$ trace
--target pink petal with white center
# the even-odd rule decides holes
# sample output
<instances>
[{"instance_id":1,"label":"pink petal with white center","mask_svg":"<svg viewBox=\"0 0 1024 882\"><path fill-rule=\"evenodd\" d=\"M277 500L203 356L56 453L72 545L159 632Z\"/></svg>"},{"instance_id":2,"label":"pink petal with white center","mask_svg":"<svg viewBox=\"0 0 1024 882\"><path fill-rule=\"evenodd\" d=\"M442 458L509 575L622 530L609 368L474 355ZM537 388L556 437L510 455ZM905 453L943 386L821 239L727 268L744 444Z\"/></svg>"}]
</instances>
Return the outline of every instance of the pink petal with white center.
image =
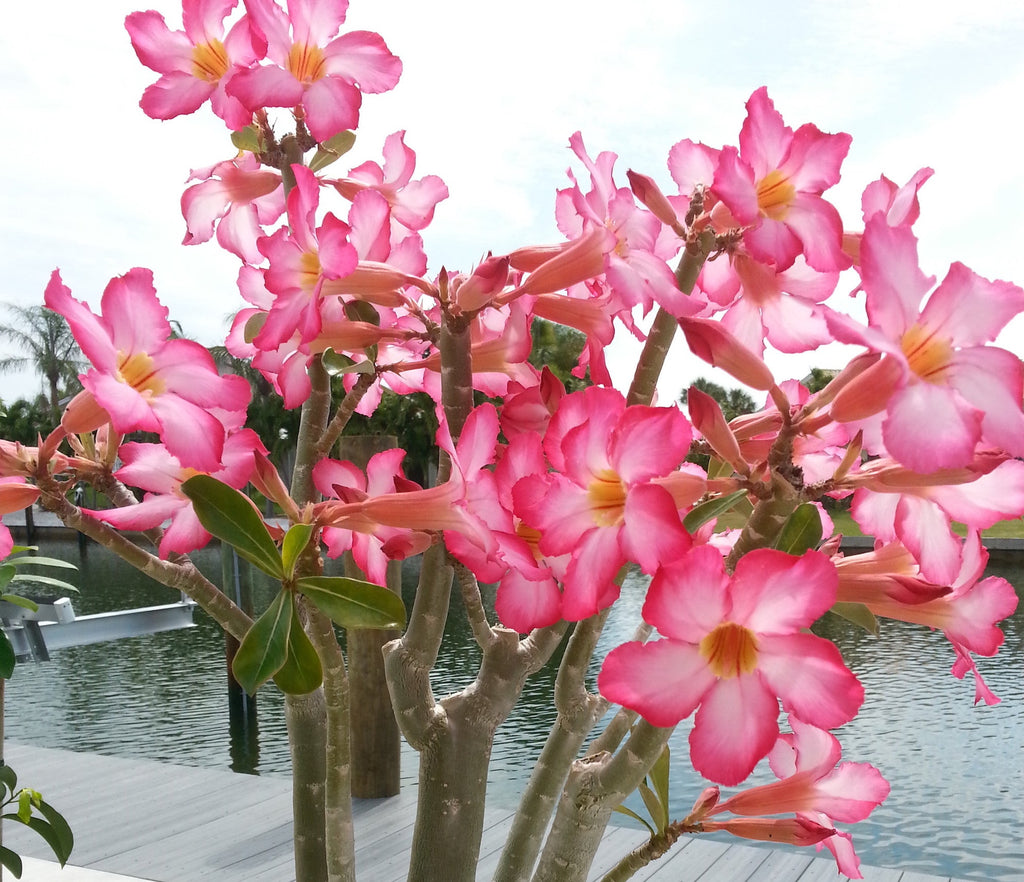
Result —
<instances>
[{"instance_id":1,"label":"pink petal with white center","mask_svg":"<svg viewBox=\"0 0 1024 882\"><path fill-rule=\"evenodd\" d=\"M829 641L808 633L796 633L782 636L758 635L758 670L772 691L781 698L784 709L812 724L827 729L844 724L855 716L864 699L864 688L853 674L846 668L839 650Z\"/></svg>"},{"instance_id":2,"label":"pink petal with white center","mask_svg":"<svg viewBox=\"0 0 1024 882\"><path fill-rule=\"evenodd\" d=\"M241 71L232 77L226 87L227 94L237 99L246 107L254 111L264 107L287 107L299 105L302 101L305 90L303 85L289 72L281 68L273 66L260 66Z\"/></svg>"},{"instance_id":3,"label":"pink petal with white center","mask_svg":"<svg viewBox=\"0 0 1024 882\"><path fill-rule=\"evenodd\" d=\"M1010 320L1024 310L1024 290L1010 283L1001 281L988 281L958 262L952 264L945 278L931 295L920 317L920 324L939 336L950 339L956 347L980 345L994 340Z\"/></svg>"},{"instance_id":4,"label":"pink petal with white center","mask_svg":"<svg viewBox=\"0 0 1024 882\"><path fill-rule=\"evenodd\" d=\"M793 138L792 130L785 126L783 118L768 95L767 87L762 86L753 93L746 103L747 114L739 135L740 150L746 162L750 164L756 178L760 179L780 167L791 146Z\"/></svg>"},{"instance_id":5,"label":"pink petal with white center","mask_svg":"<svg viewBox=\"0 0 1024 882\"><path fill-rule=\"evenodd\" d=\"M287 7L293 30L293 36L296 43L324 44L337 34L347 15L348 0L289 0Z\"/></svg>"},{"instance_id":6,"label":"pink petal with white center","mask_svg":"<svg viewBox=\"0 0 1024 882\"><path fill-rule=\"evenodd\" d=\"M939 505L950 518L966 524L976 530L986 529L999 521L1024 516L1024 462L1009 460L999 464L995 469L967 483L932 487L928 492L929 498Z\"/></svg>"},{"instance_id":7,"label":"pink petal with white center","mask_svg":"<svg viewBox=\"0 0 1024 882\"><path fill-rule=\"evenodd\" d=\"M774 774L781 779L793 776L799 772L811 774L817 779L831 771L840 760L842 752L838 740L826 730L810 725L791 715L789 720L793 733L781 735L769 755L769 764Z\"/></svg>"},{"instance_id":8,"label":"pink petal with white center","mask_svg":"<svg viewBox=\"0 0 1024 882\"><path fill-rule=\"evenodd\" d=\"M685 416L676 407L658 408L638 405L626 408L611 434L608 444L608 452L612 467L623 481L632 484L663 476L675 470L687 456L692 438L692 429Z\"/></svg>"},{"instance_id":9,"label":"pink petal with white center","mask_svg":"<svg viewBox=\"0 0 1024 882\"><path fill-rule=\"evenodd\" d=\"M864 490L857 490L854 495L851 511L852 516L865 535L870 535L882 542L892 542L897 538L894 526L897 508L901 497L896 494L880 493Z\"/></svg>"},{"instance_id":10,"label":"pink petal with white center","mask_svg":"<svg viewBox=\"0 0 1024 882\"><path fill-rule=\"evenodd\" d=\"M684 139L673 146L669 151L668 162L669 171L681 194L687 197L691 195L696 185L701 184L708 188L714 180L719 151L703 144Z\"/></svg>"},{"instance_id":11,"label":"pink petal with white center","mask_svg":"<svg viewBox=\"0 0 1024 882\"><path fill-rule=\"evenodd\" d=\"M890 227L881 216L876 215L867 222L861 245L861 274L866 295L866 307L870 324L879 328L892 338L899 337L918 320L921 299L934 282L934 277L925 276L919 268L916 238L908 227Z\"/></svg>"},{"instance_id":12,"label":"pink petal with white center","mask_svg":"<svg viewBox=\"0 0 1024 882\"><path fill-rule=\"evenodd\" d=\"M661 565L677 559L687 552L692 544L691 536L682 526L679 512L670 494L659 486L649 484L635 487L629 491L626 498L624 520L620 537L623 553L631 560L637 562L645 573L652 574Z\"/></svg>"},{"instance_id":13,"label":"pink petal with white center","mask_svg":"<svg viewBox=\"0 0 1024 882\"><path fill-rule=\"evenodd\" d=\"M790 182L797 190L817 194L839 183L841 167L852 142L852 137L845 133L824 133L810 122L801 126L793 135L786 157L780 168Z\"/></svg>"},{"instance_id":14,"label":"pink petal with white center","mask_svg":"<svg viewBox=\"0 0 1024 882\"><path fill-rule=\"evenodd\" d=\"M504 625L521 633L527 633L535 628L546 627L561 620L562 595L555 580L549 576L539 581L532 581L516 570L509 570L500 581L495 601L495 611Z\"/></svg>"},{"instance_id":15,"label":"pink petal with white center","mask_svg":"<svg viewBox=\"0 0 1024 882\"><path fill-rule=\"evenodd\" d=\"M935 584L948 585L954 582L960 570L961 541L950 530L949 517L935 504L929 500L907 495L900 495L897 503L894 523L896 534L919 563L922 576Z\"/></svg>"},{"instance_id":16,"label":"pink petal with white center","mask_svg":"<svg viewBox=\"0 0 1024 882\"><path fill-rule=\"evenodd\" d=\"M742 160L734 147L726 147L721 151L712 186L713 192L727 207L740 225L750 225L756 223L760 215L754 176L749 166Z\"/></svg>"},{"instance_id":17,"label":"pink petal with white center","mask_svg":"<svg viewBox=\"0 0 1024 882\"><path fill-rule=\"evenodd\" d=\"M878 769L866 763L843 762L831 773L815 783L814 809L826 813L830 819L847 823L854 823L865 819L889 794L890 786Z\"/></svg>"},{"instance_id":18,"label":"pink petal with white center","mask_svg":"<svg viewBox=\"0 0 1024 882\"><path fill-rule=\"evenodd\" d=\"M957 396L951 389L926 382L913 382L894 393L889 405L888 415L883 424L883 440L889 453L902 464L915 471L922 473L932 472L942 468L957 468L970 462L981 436L982 412L972 407Z\"/></svg>"},{"instance_id":19,"label":"pink petal with white center","mask_svg":"<svg viewBox=\"0 0 1024 882\"><path fill-rule=\"evenodd\" d=\"M166 120L194 112L215 92L216 85L183 72L171 72L163 76L155 83L146 88L139 105L146 115L153 119Z\"/></svg>"},{"instance_id":20,"label":"pink petal with white center","mask_svg":"<svg viewBox=\"0 0 1024 882\"><path fill-rule=\"evenodd\" d=\"M967 401L982 412L982 436L988 442L1005 450L1015 456L1024 456L1024 414L1021 409L1024 374L1020 359L1012 353L996 347L986 346L963 349L954 353L948 371L948 382Z\"/></svg>"},{"instance_id":21,"label":"pink petal with white center","mask_svg":"<svg viewBox=\"0 0 1024 882\"><path fill-rule=\"evenodd\" d=\"M823 314L815 304L801 297L780 295L765 302L762 306L764 324L767 330L767 338L774 348L783 353L795 353L813 350L832 339Z\"/></svg>"},{"instance_id":22,"label":"pink petal with white center","mask_svg":"<svg viewBox=\"0 0 1024 882\"><path fill-rule=\"evenodd\" d=\"M842 252L842 221L838 212L832 205L819 197L799 192L790 201L784 220L786 227L799 239L804 257L809 266L819 271L828 273L840 271L850 266L850 259ZM789 268L794 261L777 261L779 271Z\"/></svg>"},{"instance_id":23,"label":"pink petal with white center","mask_svg":"<svg viewBox=\"0 0 1024 882\"><path fill-rule=\"evenodd\" d=\"M338 76L358 84L360 91L368 93L382 93L395 87L401 75L402 65L400 59L393 55L380 35L370 31L352 31L331 42L325 49L326 68L330 76Z\"/></svg>"},{"instance_id":24,"label":"pink petal with white center","mask_svg":"<svg viewBox=\"0 0 1024 882\"><path fill-rule=\"evenodd\" d=\"M759 304L754 299L743 296L739 298L724 314L721 319L722 326L743 346L753 353L763 356L765 345L765 327L762 320L762 311L763 303Z\"/></svg>"},{"instance_id":25,"label":"pink petal with white center","mask_svg":"<svg viewBox=\"0 0 1024 882\"><path fill-rule=\"evenodd\" d=\"M258 221L257 211L253 205L234 206L218 224L217 241L224 249L234 254L245 263L255 265L263 262L263 255L259 252L256 242L265 234Z\"/></svg>"},{"instance_id":26,"label":"pink petal with white center","mask_svg":"<svg viewBox=\"0 0 1024 882\"><path fill-rule=\"evenodd\" d=\"M667 565L657 572L652 580L642 611L644 620L655 626L662 635L697 645L728 616L727 594L729 579L725 573L722 555L711 546L699 545L675 562Z\"/></svg>"},{"instance_id":27,"label":"pink petal with white center","mask_svg":"<svg viewBox=\"0 0 1024 882\"><path fill-rule=\"evenodd\" d=\"M165 559L172 554L185 554L205 546L212 538L199 521L194 511L189 505L180 509L165 529L158 549L160 557Z\"/></svg>"},{"instance_id":28,"label":"pink petal with white center","mask_svg":"<svg viewBox=\"0 0 1024 882\"><path fill-rule=\"evenodd\" d=\"M98 511L87 511L94 517L120 530L147 530L159 526L185 508L189 507L190 503L182 497L168 494L149 495L140 503L123 507Z\"/></svg>"},{"instance_id":29,"label":"pink petal with white center","mask_svg":"<svg viewBox=\"0 0 1024 882\"><path fill-rule=\"evenodd\" d=\"M144 65L161 74L166 74L175 71L191 74L193 44L183 32L170 30L161 14L154 11L130 13L125 20L125 25L138 58Z\"/></svg>"},{"instance_id":30,"label":"pink petal with white center","mask_svg":"<svg viewBox=\"0 0 1024 882\"><path fill-rule=\"evenodd\" d=\"M437 203L447 198L449 194L448 187L441 178L435 175L426 175L420 180L412 181L403 187L400 197L392 206L393 215L397 221L412 230L421 230L431 222Z\"/></svg>"},{"instance_id":31,"label":"pink petal with white center","mask_svg":"<svg viewBox=\"0 0 1024 882\"><path fill-rule=\"evenodd\" d=\"M948 621L942 625L942 629L950 641L982 656L994 656L1004 641L1004 634L995 624L1014 614L1019 602L1014 586L1001 577L991 576L943 601L954 608Z\"/></svg>"},{"instance_id":32,"label":"pink petal with white center","mask_svg":"<svg viewBox=\"0 0 1024 882\"><path fill-rule=\"evenodd\" d=\"M160 377L171 389L175 395L207 408L221 408L228 411L245 410L251 398L251 388L244 378L234 375L219 376L206 348L191 341L177 339L168 341L156 361Z\"/></svg>"},{"instance_id":33,"label":"pink petal with white center","mask_svg":"<svg viewBox=\"0 0 1024 882\"><path fill-rule=\"evenodd\" d=\"M211 38L219 38L223 33L223 21L237 4L237 0L183 0L182 9L183 23L186 34L196 43L203 42Z\"/></svg>"},{"instance_id":34,"label":"pink petal with white center","mask_svg":"<svg viewBox=\"0 0 1024 882\"><path fill-rule=\"evenodd\" d=\"M154 414L150 402L132 387L110 375L96 371L92 371L82 377L82 383L86 390L92 394L95 400L109 415L109 419L118 433L125 434L132 431L160 432L160 422ZM71 430L67 423L62 422L66 429Z\"/></svg>"},{"instance_id":35,"label":"pink petal with white center","mask_svg":"<svg viewBox=\"0 0 1024 882\"><path fill-rule=\"evenodd\" d=\"M177 396L164 394L153 402L153 410L160 420L159 434L169 452L185 466L209 473L218 472L222 467L222 458L225 432L223 424L205 408L197 406Z\"/></svg>"},{"instance_id":36,"label":"pink petal with white center","mask_svg":"<svg viewBox=\"0 0 1024 882\"><path fill-rule=\"evenodd\" d=\"M44 302L46 306L65 317L75 338L86 357L101 371L110 371L116 368L116 351L111 341L109 329L102 319L94 315L87 305L73 298L70 289L63 284L58 270L54 270L44 293Z\"/></svg>"},{"instance_id":37,"label":"pink petal with white center","mask_svg":"<svg viewBox=\"0 0 1024 882\"><path fill-rule=\"evenodd\" d=\"M759 761L770 751L779 734L778 718L779 710L778 700L756 672L717 681L706 693L696 714L694 727L689 736L691 760L695 769L708 780L733 787L745 780ZM666 668L659 673L650 670L650 677L664 677Z\"/></svg>"},{"instance_id":38,"label":"pink petal with white center","mask_svg":"<svg viewBox=\"0 0 1024 882\"><path fill-rule=\"evenodd\" d=\"M625 561L618 539L618 530L614 528L596 528L585 534L574 551L563 581L563 617L568 621L580 621L611 605L619 598L620 586L615 583L615 577Z\"/></svg>"},{"instance_id":39,"label":"pink petal with white center","mask_svg":"<svg viewBox=\"0 0 1024 882\"><path fill-rule=\"evenodd\" d=\"M306 113L307 128L317 141L322 143L340 132L357 128L362 97L362 93L352 84L338 76L325 76L315 82L307 88L302 103Z\"/></svg>"},{"instance_id":40,"label":"pink petal with white center","mask_svg":"<svg viewBox=\"0 0 1024 882\"><path fill-rule=\"evenodd\" d=\"M716 682L696 647L670 640L659 640L645 644L630 642L613 649L605 659L598 677L598 689L605 698L638 712L652 725L666 727L675 725L689 716Z\"/></svg>"},{"instance_id":41,"label":"pink petal with white center","mask_svg":"<svg viewBox=\"0 0 1024 882\"><path fill-rule=\"evenodd\" d=\"M729 591L731 602L728 619L760 635L788 634L808 626L830 608L835 601L838 585L838 577L835 568L824 554L812 550L799 557L768 549L757 549L745 555L738 562Z\"/></svg>"}]
</instances>

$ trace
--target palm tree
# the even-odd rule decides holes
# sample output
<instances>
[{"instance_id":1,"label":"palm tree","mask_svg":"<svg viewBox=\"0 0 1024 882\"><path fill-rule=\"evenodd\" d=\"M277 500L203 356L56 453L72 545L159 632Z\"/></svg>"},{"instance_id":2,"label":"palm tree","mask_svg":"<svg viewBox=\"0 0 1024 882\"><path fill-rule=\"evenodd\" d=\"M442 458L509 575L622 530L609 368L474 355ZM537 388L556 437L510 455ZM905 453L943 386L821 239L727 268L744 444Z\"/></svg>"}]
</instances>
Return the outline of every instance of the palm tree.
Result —
<instances>
[{"instance_id":1,"label":"palm tree","mask_svg":"<svg viewBox=\"0 0 1024 882\"><path fill-rule=\"evenodd\" d=\"M59 420L61 396L79 389L78 373L89 366L64 317L42 305L22 306L8 303L3 305L13 320L6 324L0 324L0 338L13 344L25 354L0 358L0 374L30 368L43 378L48 388L48 399L54 418Z\"/></svg>"}]
</instances>

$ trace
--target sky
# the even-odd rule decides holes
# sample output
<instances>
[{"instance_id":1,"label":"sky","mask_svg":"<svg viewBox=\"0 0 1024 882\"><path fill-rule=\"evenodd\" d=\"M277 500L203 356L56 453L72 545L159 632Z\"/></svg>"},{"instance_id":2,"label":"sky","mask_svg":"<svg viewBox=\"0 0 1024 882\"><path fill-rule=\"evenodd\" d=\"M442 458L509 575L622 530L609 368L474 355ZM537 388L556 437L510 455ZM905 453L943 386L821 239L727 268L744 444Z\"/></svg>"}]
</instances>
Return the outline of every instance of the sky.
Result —
<instances>
[{"instance_id":1,"label":"sky","mask_svg":"<svg viewBox=\"0 0 1024 882\"><path fill-rule=\"evenodd\" d=\"M650 175L674 193L665 163L669 148L683 137L717 146L736 143L747 97L763 84L791 128L810 121L826 132L846 131L854 137L839 186L827 192L849 228L858 227L860 191L882 173L901 184L925 164L937 171L921 193L922 216L916 225L922 268L941 279L952 261L961 261L983 276L1024 283L1024 165L1021 161L1024 95L1024 4L1011 0L976 3L906 0L744 2L523 0L500 6L460 0L352 0L345 29L376 29L405 64L402 79L392 93L365 96L355 148L331 172L376 159L387 134L402 128L418 157L417 175L440 174L451 190L424 236L430 267L468 270L486 253L561 240L553 216L554 195L574 161L567 139L579 129L590 152L614 151L622 184L628 167ZM179 198L190 171L233 156L226 127L207 110L162 123L147 118L137 106L142 90L158 76L138 63L123 27L124 15L144 6L122 0L48 0L43 19L38 4L9 4L0 34L0 97L8 124L4 162L0 163L0 303L37 304L54 267L75 295L97 308L106 281L136 265L153 269L158 293L186 334L207 345L222 342L231 313L242 305L235 290L237 260L213 244L184 247ZM737 385L683 351L677 340L659 387L663 402L699 376ZM846 354L836 349L769 359L779 378L803 376L811 366L840 367ZM621 387L629 382L637 351L620 330L610 356L611 371ZM0 375L0 400L33 395L42 385L31 373ZM1024 321L1017 319L998 342L1024 355ZM180 7L170 3L158 7L172 28L180 28ZM843 277L835 300L857 283Z\"/></svg>"}]
</instances>

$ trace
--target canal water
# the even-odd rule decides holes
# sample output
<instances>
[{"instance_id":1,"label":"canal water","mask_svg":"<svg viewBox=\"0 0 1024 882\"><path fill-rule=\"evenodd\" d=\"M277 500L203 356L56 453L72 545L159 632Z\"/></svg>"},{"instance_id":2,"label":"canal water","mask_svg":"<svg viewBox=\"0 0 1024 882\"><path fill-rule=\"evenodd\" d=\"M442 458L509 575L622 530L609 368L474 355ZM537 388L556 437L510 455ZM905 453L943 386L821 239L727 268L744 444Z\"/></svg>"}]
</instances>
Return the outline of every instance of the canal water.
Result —
<instances>
[{"instance_id":1,"label":"canal water","mask_svg":"<svg viewBox=\"0 0 1024 882\"><path fill-rule=\"evenodd\" d=\"M1003 624L1007 640L997 659L981 659L978 665L1002 704L973 707L973 680L958 681L949 674L954 652L941 635L913 625L884 621L878 638L826 618L815 630L835 640L868 692L861 715L838 732L846 760L867 761L879 767L893 786L889 799L866 821L853 827L854 841L863 863L983 880L1024 880L1024 610ZM272 684L259 692L256 730L230 732L223 641L219 628L197 609L195 628L58 651L49 662L20 664L7 686L6 737L43 746L272 775L288 775L289 764L281 696ZM549 701L555 672L547 668L528 681L521 702L499 732L493 756L489 797L494 803L513 806L554 717ZM177 598L171 591L144 578L107 551L92 544L82 555L76 543L43 540L40 552L76 562L81 594L72 601L79 614L166 603ZM453 610L434 682L438 695L461 688L474 674L480 656L458 608ZM688 765L685 721L672 742L672 817L683 817L704 784ZM643 581L628 579L598 651L599 657L631 634L642 603ZM219 548L199 552L196 563L211 577L220 577ZM415 786L415 756L403 758L403 786ZM1024 571L993 567L991 572L1009 578L1022 593ZM269 599L273 587L256 579L257 609ZM773 780L769 770L758 767L755 784ZM407 603L415 575L407 572ZM46 794L59 807L59 794Z\"/></svg>"}]
</instances>

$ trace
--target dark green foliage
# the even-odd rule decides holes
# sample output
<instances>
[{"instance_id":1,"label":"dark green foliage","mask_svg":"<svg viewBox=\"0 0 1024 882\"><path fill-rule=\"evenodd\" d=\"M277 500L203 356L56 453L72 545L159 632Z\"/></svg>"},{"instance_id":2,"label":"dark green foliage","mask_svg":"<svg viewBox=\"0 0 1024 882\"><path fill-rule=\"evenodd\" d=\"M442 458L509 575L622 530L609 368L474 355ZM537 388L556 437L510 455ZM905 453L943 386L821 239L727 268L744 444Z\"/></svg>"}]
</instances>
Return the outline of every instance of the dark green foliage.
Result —
<instances>
[{"instance_id":1,"label":"dark green foliage","mask_svg":"<svg viewBox=\"0 0 1024 882\"><path fill-rule=\"evenodd\" d=\"M691 385L713 398L721 407L726 421L730 421L738 416L758 410L758 406L750 395L741 389L734 388L729 389L699 376ZM685 405L688 399L688 388L684 388L680 394L680 401Z\"/></svg>"},{"instance_id":2,"label":"dark green foliage","mask_svg":"<svg viewBox=\"0 0 1024 882\"><path fill-rule=\"evenodd\" d=\"M25 399L19 399L9 404L0 404L0 438L11 441L16 441L29 446L34 446L39 436L46 437L56 426L59 420L55 418L48 403L41 396L34 402L30 402Z\"/></svg>"},{"instance_id":3,"label":"dark green foliage","mask_svg":"<svg viewBox=\"0 0 1024 882\"><path fill-rule=\"evenodd\" d=\"M581 378L575 376L570 372L578 366L580 355L586 343L586 336L575 329L534 317L531 327L532 345L529 363L539 369L547 366L563 384L568 392L574 392L592 385L589 376Z\"/></svg>"}]
</instances>

